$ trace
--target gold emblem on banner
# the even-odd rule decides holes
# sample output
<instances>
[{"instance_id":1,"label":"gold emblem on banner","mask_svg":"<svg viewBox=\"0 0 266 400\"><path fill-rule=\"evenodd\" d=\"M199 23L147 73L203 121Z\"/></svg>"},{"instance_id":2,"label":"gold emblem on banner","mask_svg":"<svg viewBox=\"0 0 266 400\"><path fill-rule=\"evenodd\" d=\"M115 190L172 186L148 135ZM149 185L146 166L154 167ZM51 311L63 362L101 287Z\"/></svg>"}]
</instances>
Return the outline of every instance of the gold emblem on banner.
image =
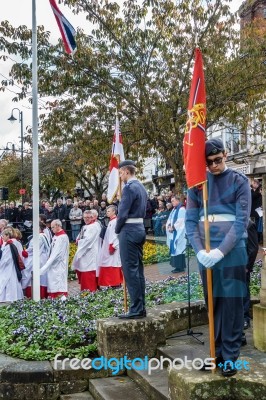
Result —
<instances>
[{"instance_id":1,"label":"gold emblem on banner","mask_svg":"<svg viewBox=\"0 0 266 400\"><path fill-rule=\"evenodd\" d=\"M189 141L184 142L188 145L193 146L193 143L190 142L190 132L200 124L204 125L206 120L205 109L205 104L203 103L198 103L200 104L196 104L189 110L188 111L188 119L186 124L185 135L188 134L189 136Z\"/></svg>"}]
</instances>

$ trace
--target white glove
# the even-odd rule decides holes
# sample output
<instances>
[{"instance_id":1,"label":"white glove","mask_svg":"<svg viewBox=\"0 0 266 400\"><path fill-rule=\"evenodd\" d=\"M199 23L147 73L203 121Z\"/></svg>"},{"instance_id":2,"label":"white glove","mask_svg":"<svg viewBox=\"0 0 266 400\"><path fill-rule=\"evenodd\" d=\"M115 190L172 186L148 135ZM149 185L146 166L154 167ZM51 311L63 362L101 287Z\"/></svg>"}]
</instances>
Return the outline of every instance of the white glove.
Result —
<instances>
[{"instance_id":1,"label":"white glove","mask_svg":"<svg viewBox=\"0 0 266 400\"><path fill-rule=\"evenodd\" d=\"M216 248L212 250L208 253L213 262L213 265L217 264L218 262L222 260L223 257L224 259L224 254L217 248Z\"/></svg>"},{"instance_id":2,"label":"white glove","mask_svg":"<svg viewBox=\"0 0 266 400\"><path fill-rule=\"evenodd\" d=\"M207 253L206 250L200 250L197 254L197 258L200 263L207 268L211 267L212 265L211 260L209 256L210 253Z\"/></svg>"},{"instance_id":3,"label":"white glove","mask_svg":"<svg viewBox=\"0 0 266 400\"><path fill-rule=\"evenodd\" d=\"M224 257L223 253L217 248L216 248L207 253L206 250L202 250L197 253L197 257L200 263L207 268L211 268L217 263Z\"/></svg>"}]
</instances>

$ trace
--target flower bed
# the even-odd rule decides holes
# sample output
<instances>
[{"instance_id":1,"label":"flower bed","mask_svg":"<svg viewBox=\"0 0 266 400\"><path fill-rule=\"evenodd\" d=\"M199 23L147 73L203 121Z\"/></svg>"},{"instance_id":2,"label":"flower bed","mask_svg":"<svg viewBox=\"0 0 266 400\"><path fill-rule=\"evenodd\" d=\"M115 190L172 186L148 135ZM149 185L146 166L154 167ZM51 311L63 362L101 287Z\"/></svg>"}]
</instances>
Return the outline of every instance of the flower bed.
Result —
<instances>
[{"instance_id":1,"label":"flower bed","mask_svg":"<svg viewBox=\"0 0 266 400\"><path fill-rule=\"evenodd\" d=\"M7 307L0 307L0 350L6 354L28 360L52 360L58 352L64 357L84 357L95 354L97 350L96 319L115 316L123 311L123 290L106 289L95 293L83 292L78 295L69 297L64 302L60 299L50 300L43 300L36 302L29 300L15 302ZM169 303L173 301L183 301L187 299L187 275L176 279L170 277L162 281L146 285L146 299L147 307L152 307L159 304ZM194 272L190 275L191 293L191 300L203 299L202 286L198 274ZM262 262L257 262L254 267L254 271L251 275L251 295L258 296L260 287L260 270Z\"/></svg>"},{"instance_id":2,"label":"flower bed","mask_svg":"<svg viewBox=\"0 0 266 400\"><path fill-rule=\"evenodd\" d=\"M170 259L169 250L169 248L165 245L148 242L147 241L144 245L143 254L143 261L144 265L154 264L157 263L167 261Z\"/></svg>"},{"instance_id":3,"label":"flower bed","mask_svg":"<svg viewBox=\"0 0 266 400\"><path fill-rule=\"evenodd\" d=\"M115 316L123 311L123 289L105 289L95 293L83 292L75 296L69 297L64 301L59 299L51 300L42 300L37 303L30 300L15 302L9 306L0 308L0 350L9 355L29 360L46 360L53 359L56 354L61 353L62 357L84 357L97 352L96 329L95 323L97 319ZM185 293L186 282L184 278L180 279L168 278L166 280L146 285L146 303L148 308L159 304L163 304L168 301L172 301L169 295L165 296L171 286L179 284L180 291Z\"/></svg>"}]
</instances>

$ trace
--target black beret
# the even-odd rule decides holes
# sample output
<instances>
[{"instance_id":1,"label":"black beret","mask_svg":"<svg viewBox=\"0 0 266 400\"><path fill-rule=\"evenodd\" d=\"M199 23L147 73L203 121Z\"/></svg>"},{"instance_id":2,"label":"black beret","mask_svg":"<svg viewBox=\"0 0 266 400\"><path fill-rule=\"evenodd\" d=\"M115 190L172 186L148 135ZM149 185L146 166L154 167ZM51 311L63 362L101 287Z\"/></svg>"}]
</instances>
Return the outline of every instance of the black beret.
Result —
<instances>
[{"instance_id":1,"label":"black beret","mask_svg":"<svg viewBox=\"0 0 266 400\"><path fill-rule=\"evenodd\" d=\"M118 166L120 168L130 166L136 167L136 163L132 160L125 160L121 162L120 162Z\"/></svg>"},{"instance_id":2,"label":"black beret","mask_svg":"<svg viewBox=\"0 0 266 400\"><path fill-rule=\"evenodd\" d=\"M219 153L225 151L224 145L221 139L216 138L212 138L212 139L207 140L205 144L205 155L206 157L212 155L214 155Z\"/></svg>"}]
</instances>

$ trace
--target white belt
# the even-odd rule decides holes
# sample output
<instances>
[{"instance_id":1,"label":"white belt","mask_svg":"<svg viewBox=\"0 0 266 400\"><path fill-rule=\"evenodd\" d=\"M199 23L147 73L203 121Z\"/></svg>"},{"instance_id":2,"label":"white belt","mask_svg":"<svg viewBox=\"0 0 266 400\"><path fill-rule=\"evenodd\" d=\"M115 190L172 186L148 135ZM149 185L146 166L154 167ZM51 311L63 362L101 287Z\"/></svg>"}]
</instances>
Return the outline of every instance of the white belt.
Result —
<instances>
[{"instance_id":1,"label":"white belt","mask_svg":"<svg viewBox=\"0 0 266 400\"><path fill-rule=\"evenodd\" d=\"M223 222L234 221L236 220L235 215L229 214L209 214L208 217L209 222ZM204 221L204 216L202 216L201 218L200 216L200 221Z\"/></svg>"},{"instance_id":2,"label":"white belt","mask_svg":"<svg viewBox=\"0 0 266 400\"><path fill-rule=\"evenodd\" d=\"M143 223L143 218L129 218L124 222L127 223Z\"/></svg>"}]
</instances>

